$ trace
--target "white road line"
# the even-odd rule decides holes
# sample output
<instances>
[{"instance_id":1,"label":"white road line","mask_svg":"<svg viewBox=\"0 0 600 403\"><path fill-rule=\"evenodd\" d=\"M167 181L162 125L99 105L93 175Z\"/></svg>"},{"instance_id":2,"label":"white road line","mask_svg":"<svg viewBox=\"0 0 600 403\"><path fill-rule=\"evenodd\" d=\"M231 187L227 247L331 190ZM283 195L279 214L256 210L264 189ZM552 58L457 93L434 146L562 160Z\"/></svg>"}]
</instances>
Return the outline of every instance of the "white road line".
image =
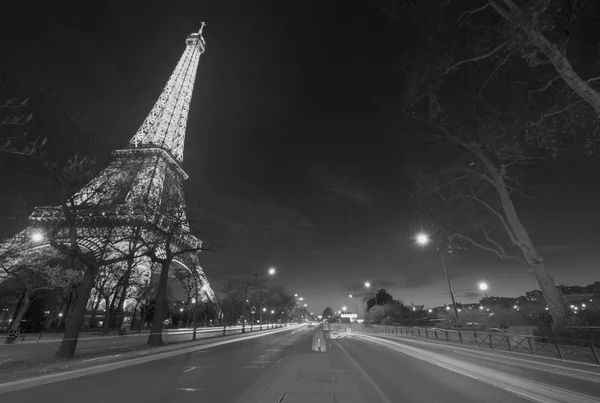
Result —
<instances>
[{"instance_id":1,"label":"white road line","mask_svg":"<svg viewBox=\"0 0 600 403\"><path fill-rule=\"evenodd\" d=\"M246 365L242 366L236 366L236 368L265 368L265 366L255 365Z\"/></svg>"},{"instance_id":2,"label":"white road line","mask_svg":"<svg viewBox=\"0 0 600 403\"><path fill-rule=\"evenodd\" d=\"M359 370L361 374L371 385L379 395L383 403L392 403L378 386L362 368L351 356L337 341L333 340L333 341L346 355L349 360L352 364L354 366Z\"/></svg>"},{"instance_id":3,"label":"white road line","mask_svg":"<svg viewBox=\"0 0 600 403\"><path fill-rule=\"evenodd\" d=\"M535 402L544 403L598 403L598 399L591 396L584 395L573 391L552 386L489 369L485 367L465 362L419 348L375 337L364 335L357 335L356 339L370 342L399 352L432 364L497 387Z\"/></svg>"},{"instance_id":4,"label":"white road line","mask_svg":"<svg viewBox=\"0 0 600 403\"><path fill-rule=\"evenodd\" d=\"M497 350L493 352L489 351L466 347L452 345L431 341L416 340L411 338L403 339L392 336L381 335L377 336L368 336L372 337L379 337L383 339L396 341L397 343L412 344L425 347L429 349L437 347L438 350L445 351L451 350L458 354L465 354L470 355L476 358L477 355L491 358L504 359L510 359L512 364L516 361L522 362L524 367L527 364L535 365L537 370L543 370L551 372L558 371L563 375L578 377L578 374L583 374L598 377L600 373L563 365L556 365L549 362L538 360L540 359L544 360L561 361L550 357L530 356L526 356L522 353ZM568 361L564 361L569 364L588 366L598 368L592 364L580 362ZM570 375L568 372L574 372Z\"/></svg>"},{"instance_id":5,"label":"white road line","mask_svg":"<svg viewBox=\"0 0 600 403\"><path fill-rule=\"evenodd\" d=\"M289 326L275 330L247 335L231 339L222 340L197 346L176 349L172 351L128 359L128 360L113 362L87 368L83 368L69 371L44 375L33 378L28 378L4 383L0 383L0 394L33 387L72 379L137 365L154 361L197 352L211 348L256 338L267 336L272 334L291 330Z\"/></svg>"},{"instance_id":6,"label":"white road line","mask_svg":"<svg viewBox=\"0 0 600 403\"><path fill-rule=\"evenodd\" d=\"M191 392L202 391L205 389L188 388L176 388L175 390L180 391Z\"/></svg>"},{"instance_id":7,"label":"white road line","mask_svg":"<svg viewBox=\"0 0 600 403\"><path fill-rule=\"evenodd\" d=\"M117 355L106 356L93 358L86 360L81 361L83 362L87 362L101 360L105 359L114 358L121 356L123 355L121 354Z\"/></svg>"}]
</instances>

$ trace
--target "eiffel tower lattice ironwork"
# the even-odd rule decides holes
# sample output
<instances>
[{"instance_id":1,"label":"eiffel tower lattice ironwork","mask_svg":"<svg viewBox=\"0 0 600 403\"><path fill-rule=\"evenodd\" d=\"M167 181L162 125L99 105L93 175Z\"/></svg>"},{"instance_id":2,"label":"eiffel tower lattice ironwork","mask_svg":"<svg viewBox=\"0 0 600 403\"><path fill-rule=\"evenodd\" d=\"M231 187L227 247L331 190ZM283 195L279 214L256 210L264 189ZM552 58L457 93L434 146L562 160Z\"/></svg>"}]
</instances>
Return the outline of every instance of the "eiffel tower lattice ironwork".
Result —
<instances>
[{"instance_id":1,"label":"eiffel tower lattice ironwork","mask_svg":"<svg viewBox=\"0 0 600 403\"><path fill-rule=\"evenodd\" d=\"M183 227L178 235L171 240L172 246L180 251L194 251L179 255L172 261L180 268L185 269L196 275L202 285L195 299L214 301L214 294L198 259L197 251L202 245L201 240L191 234L185 216L186 208L182 182L189 177L181 167L183 155L186 124L196 75L200 58L207 47L201 30L186 37L186 48L152 110L132 139L128 148L113 151L114 160L79 191L69 198L68 202L76 222L76 234L78 245L91 253L99 254L106 253L107 247L131 232L133 226L161 215L167 205L176 206ZM54 240L68 240L72 226L61 205L36 207L30 216L28 227L6 243L20 243L31 248L51 247L46 241L51 233ZM155 264L143 256L138 269L151 275Z\"/></svg>"}]
</instances>

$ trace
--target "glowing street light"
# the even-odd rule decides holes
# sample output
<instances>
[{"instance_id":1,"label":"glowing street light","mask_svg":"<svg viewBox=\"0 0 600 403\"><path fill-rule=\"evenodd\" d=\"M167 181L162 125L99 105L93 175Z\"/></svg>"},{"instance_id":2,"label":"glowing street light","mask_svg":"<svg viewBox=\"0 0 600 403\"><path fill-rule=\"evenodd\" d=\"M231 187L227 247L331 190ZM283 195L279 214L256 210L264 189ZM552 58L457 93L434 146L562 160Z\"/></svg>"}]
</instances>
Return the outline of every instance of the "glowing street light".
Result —
<instances>
[{"instance_id":1,"label":"glowing street light","mask_svg":"<svg viewBox=\"0 0 600 403\"><path fill-rule=\"evenodd\" d=\"M298 294L294 294L294 297L298 297Z\"/></svg>"},{"instance_id":2,"label":"glowing street light","mask_svg":"<svg viewBox=\"0 0 600 403\"><path fill-rule=\"evenodd\" d=\"M484 292L484 293L487 299L488 298L487 291L488 287L487 283L483 282L482 281L479 285L479 289Z\"/></svg>"},{"instance_id":3,"label":"glowing street light","mask_svg":"<svg viewBox=\"0 0 600 403\"><path fill-rule=\"evenodd\" d=\"M454 296L453 291L447 269L443 252L443 247L441 238L437 237L438 245L438 249L440 253L440 257L447 281L453 306L454 313L456 322L455 326L460 326L458 311L455 300ZM431 237L424 233L420 233L415 236L416 243L422 246L424 246L431 243ZM446 309L449 310L449 307Z\"/></svg>"},{"instance_id":4,"label":"glowing street light","mask_svg":"<svg viewBox=\"0 0 600 403\"><path fill-rule=\"evenodd\" d=\"M33 233L31 237L32 241L37 242L41 242L44 238L43 234L38 232L34 233Z\"/></svg>"},{"instance_id":5,"label":"glowing street light","mask_svg":"<svg viewBox=\"0 0 600 403\"><path fill-rule=\"evenodd\" d=\"M430 241L430 239L428 235L423 233L419 233L421 234L417 234L416 238L415 238L417 243L420 245L427 245Z\"/></svg>"},{"instance_id":6,"label":"glowing street light","mask_svg":"<svg viewBox=\"0 0 600 403\"><path fill-rule=\"evenodd\" d=\"M269 268L267 272L270 275L274 275L276 273L276 269L274 268Z\"/></svg>"},{"instance_id":7,"label":"glowing street light","mask_svg":"<svg viewBox=\"0 0 600 403\"><path fill-rule=\"evenodd\" d=\"M303 306L306 308L307 306L306 302Z\"/></svg>"},{"instance_id":8,"label":"glowing street light","mask_svg":"<svg viewBox=\"0 0 600 403\"><path fill-rule=\"evenodd\" d=\"M347 309L346 305L345 307L344 305L342 308L342 312L343 310L345 312Z\"/></svg>"},{"instance_id":9,"label":"glowing street light","mask_svg":"<svg viewBox=\"0 0 600 403\"><path fill-rule=\"evenodd\" d=\"M274 314L275 311L273 310L271 310L271 314Z\"/></svg>"},{"instance_id":10,"label":"glowing street light","mask_svg":"<svg viewBox=\"0 0 600 403\"><path fill-rule=\"evenodd\" d=\"M364 283L364 285L366 288L370 288L371 287L371 283L368 281ZM378 305L377 296L377 291L376 289L374 294L375 300L375 305Z\"/></svg>"},{"instance_id":11,"label":"glowing street light","mask_svg":"<svg viewBox=\"0 0 600 403\"><path fill-rule=\"evenodd\" d=\"M267 312L265 311L268 309L264 308L262 310L263 312Z\"/></svg>"}]
</instances>

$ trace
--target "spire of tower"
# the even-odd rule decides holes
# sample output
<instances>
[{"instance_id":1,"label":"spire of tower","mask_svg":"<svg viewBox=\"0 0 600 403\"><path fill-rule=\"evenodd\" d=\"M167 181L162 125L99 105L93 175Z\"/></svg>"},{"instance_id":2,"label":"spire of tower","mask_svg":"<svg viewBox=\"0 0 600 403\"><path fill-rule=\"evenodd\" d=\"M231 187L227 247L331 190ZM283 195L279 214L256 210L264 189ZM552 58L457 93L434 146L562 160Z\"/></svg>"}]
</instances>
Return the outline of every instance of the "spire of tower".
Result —
<instances>
[{"instance_id":1,"label":"spire of tower","mask_svg":"<svg viewBox=\"0 0 600 403\"><path fill-rule=\"evenodd\" d=\"M188 36L186 40L186 48L157 101L149 114L130 142L136 147L141 146L151 146L163 148L174 156L179 163L183 160L184 140L189 109L196 75L200 57L204 52L206 47L202 32L206 24L203 22L199 31Z\"/></svg>"}]
</instances>

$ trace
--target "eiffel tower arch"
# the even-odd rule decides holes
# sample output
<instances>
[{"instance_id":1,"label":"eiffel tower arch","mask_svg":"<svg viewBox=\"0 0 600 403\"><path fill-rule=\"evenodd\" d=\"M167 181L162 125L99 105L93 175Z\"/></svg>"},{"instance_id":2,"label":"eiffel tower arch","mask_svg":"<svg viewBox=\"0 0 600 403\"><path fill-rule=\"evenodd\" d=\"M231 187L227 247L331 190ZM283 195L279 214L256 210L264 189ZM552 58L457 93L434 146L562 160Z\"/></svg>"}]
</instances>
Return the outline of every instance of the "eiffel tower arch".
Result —
<instances>
[{"instance_id":1,"label":"eiffel tower arch","mask_svg":"<svg viewBox=\"0 0 600 403\"><path fill-rule=\"evenodd\" d=\"M198 254L202 241L190 233L190 228L185 216L186 207L182 182L188 178L182 166L186 126L193 89L200 58L207 47L201 31L187 35L185 49L156 103L126 148L113 151L114 158L109 165L66 201L65 205L35 207L28 220L28 227L10 239L0 244L0 262L5 266L15 266L33 250L49 249L60 255L48 242L49 238L65 245L73 235L81 249L100 258L130 251L135 237L132 233L138 228L147 228L148 221L161 217L167 207L179 211L182 229L181 233L170 240L172 249L181 252L172 262L172 267L187 270L195 276L201 285L196 296L197 301L215 301L214 293L199 262ZM152 278L153 264L146 256L137 258L137 269ZM8 253L16 244L20 253Z\"/></svg>"}]
</instances>

